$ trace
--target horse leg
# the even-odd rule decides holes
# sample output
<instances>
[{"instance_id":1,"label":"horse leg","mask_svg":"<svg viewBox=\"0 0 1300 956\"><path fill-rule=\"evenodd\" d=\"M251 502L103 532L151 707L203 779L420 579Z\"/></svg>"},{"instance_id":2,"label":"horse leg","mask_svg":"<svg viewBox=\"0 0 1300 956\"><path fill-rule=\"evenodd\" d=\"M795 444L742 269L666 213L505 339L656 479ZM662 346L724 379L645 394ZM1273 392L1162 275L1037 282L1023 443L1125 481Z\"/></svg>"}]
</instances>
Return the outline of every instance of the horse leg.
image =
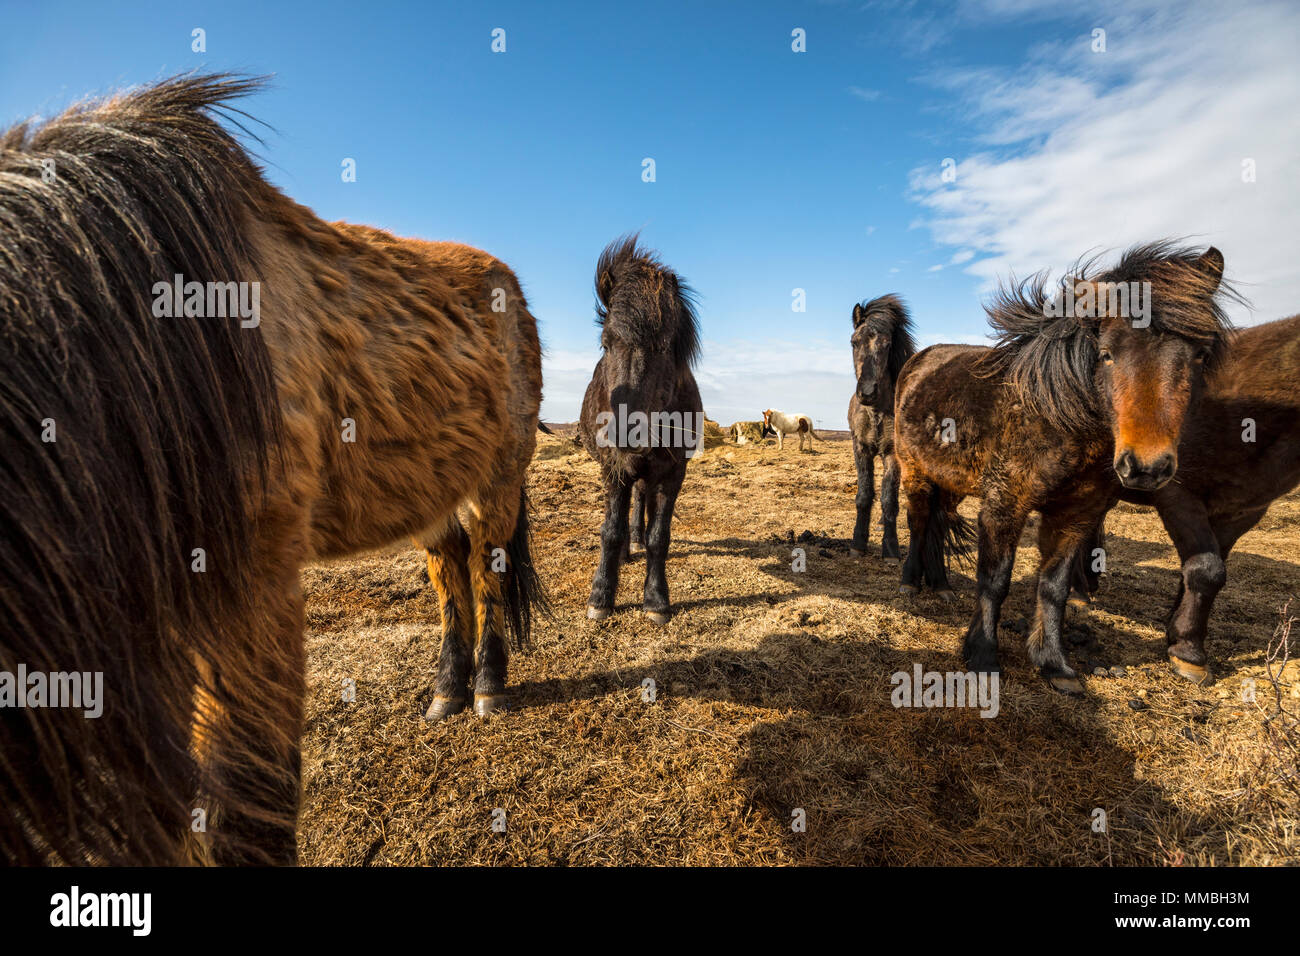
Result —
<instances>
[{"instance_id":1,"label":"horse leg","mask_svg":"<svg viewBox=\"0 0 1300 956\"><path fill-rule=\"evenodd\" d=\"M646 574L644 590L643 612L656 624L666 624L671 616L666 577L666 559L669 548L671 525L675 504L684 478L685 468L684 463L676 472L668 477L654 490L652 523L649 528L646 547Z\"/></svg>"},{"instance_id":2,"label":"horse leg","mask_svg":"<svg viewBox=\"0 0 1300 956\"><path fill-rule=\"evenodd\" d=\"M646 490L644 481L639 481L634 484L632 492L631 521L629 542L624 551L624 561L630 560L631 552L635 549L643 550L645 545L645 534L647 525L646 512Z\"/></svg>"},{"instance_id":3,"label":"horse leg","mask_svg":"<svg viewBox=\"0 0 1300 956\"><path fill-rule=\"evenodd\" d=\"M998 646L998 627L1002 605L1009 590L1018 540L1028 513L1019 507L1009 507L994 497L986 496L981 507L978 524L977 593L977 607L967 630L963 644L963 654L968 667L977 672L999 673Z\"/></svg>"},{"instance_id":4,"label":"horse leg","mask_svg":"<svg viewBox=\"0 0 1300 956\"><path fill-rule=\"evenodd\" d=\"M901 554L897 536L897 517L899 505L899 465L893 453L889 452L884 455L882 460L883 468L881 495L882 523L882 557L895 565L900 560Z\"/></svg>"},{"instance_id":5,"label":"horse leg","mask_svg":"<svg viewBox=\"0 0 1300 956\"><path fill-rule=\"evenodd\" d=\"M601 554L588 602L587 615L590 620L601 620L607 618L612 612L618 587L619 567L628 532L628 510L632 486L616 478L606 488L607 501L605 517L601 533Z\"/></svg>"},{"instance_id":6,"label":"horse leg","mask_svg":"<svg viewBox=\"0 0 1300 956\"><path fill-rule=\"evenodd\" d=\"M1037 604L1034 624L1027 639L1026 646L1030 660L1039 667L1039 672L1054 689L1069 694L1081 694L1083 690L1077 674L1069 665L1062 641L1062 625L1071 582L1077 568L1076 559L1077 550L1094 535L1086 515L1053 512L1042 516L1037 543L1041 555L1037 589Z\"/></svg>"},{"instance_id":7,"label":"horse leg","mask_svg":"<svg viewBox=\"0 0 1300 956\"><path fill-rule=\"evenodd\" d=\"M508 658L505 611L505 575L511 571L507 564L508 545L515 531L521 505L518 484L505 483L496 487L498 492L470 502L469 553L468 572L475 605L474 692L474 714L484 716L507 709L506 691Z\"/></svg>"},{"instance_id":8,"label":"horse leg","mask_svg":"<svg viewBox=\"0 0 1300 956\"><path fill-rule=\"evenodd\" d=\"M301 794L301 737L305 691L304 602L299 579L300 561L258 561L265 574L254 604L260 611L260 620L247 629L232 629L219 657L207 670L210 676L197 692L195 736L204 790L211 798L214 810L209 827L212 861L221 865L266 864L292 865L297 862L296 826Z\"/></svg>"},{"instance_id":9,"label":"horse leg","mask_svg":"<svg viewBox=\"0 0 1300 956\"><path fill-rule=\"evenodd\" d=\"M425 720L434 723L460 712L466 707L469 678L473 663L474 630L476 626L474 604L469 575L470 539L459 521L453 517L447 530L425 546L429 579L438 594L442 625L442 640L433 700L426 711Z\"/></svg>"},{"instance_id":10,"label":"horse leg","mask_svg":"<svg viewBox=\"0 0 1300 956\"><path fill-rule=\"evenodd\" d=\"M855 500L856 518L850 551L851 557L863 557L869 545L869 534L870 514L874 500L874 448L859 443L855 435L853 442L853 451L857 475L857 488Z\"/></svg>"},{"instance_id":11,"label":"horse leg","mask_svg":"<svg viewBox=\"0 0 1300 956\"><path fill-rule=\"evenodd\" d=\"M909 480L902 483L907 501L907 520L910 538L908 555L903 565L900 593L907 595L916 595L925 576L924 549L930 517L930 505L933 486L927 482Z\"/></svg>"},{"instance_id":12,"label":"horse leg","mask_svg":"<svg viewBox=\"0 0 1300 956\"><path fill-rule=\"evenodd\" d=\"M1175 489L1161 494L1157 500L1159 515L1177 550L1182 564L1179 592L1166 624L1167 655L1174 672L1198 685L1209 682L1210 674L1204 641L1210 611L1217 594L1226 582L1226 570L1217 536L1202 501Z\"/></svg>"},{"instance_id":13,"label":"horse leg","mask_svg":"<svg viewBox=\"0 0 1300 956\"><path fill-rule=\"evenodd\" d=\"M1182 677L1198 684L1207 683L1211 678L1208 655L1204 645L1213 604L1227 579L1226 561L1237 540L1260 520L1266 509L1210 525L1210 534L1216 545L1215 551L1209 551L1201 537L1202 549L1183 557L1183 548L1179 548L1183 563L1178 602L1171 614L1166 630L1168 656L1172 667ZM1173 534L1170 524L1165 527Z\"/></svg>"}]
</instances>

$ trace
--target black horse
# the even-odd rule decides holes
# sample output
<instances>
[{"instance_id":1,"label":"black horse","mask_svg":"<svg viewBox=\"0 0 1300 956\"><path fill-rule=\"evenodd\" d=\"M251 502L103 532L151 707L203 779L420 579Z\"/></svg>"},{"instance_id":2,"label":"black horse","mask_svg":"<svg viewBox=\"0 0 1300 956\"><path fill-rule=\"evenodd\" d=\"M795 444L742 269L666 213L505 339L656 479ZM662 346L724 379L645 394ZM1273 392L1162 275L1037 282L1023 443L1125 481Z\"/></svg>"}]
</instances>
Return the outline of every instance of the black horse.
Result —
<instances>
[{"instance_id":1,"label":"black horse","mask_svg":"<svg viewBox=\"0 0 1300 956\"><path fill-rule=\"evenodd\" d=\"M870 514L874 499L874 477L875 457L880 456L884 470L881 488L882 534L882 557L895 561L901 558L897 537L899 469L894 453L894 386L899 372L915 351L910 318L901 300L892 294L854 305L852 343L856 385L849 407L848 418L857 473L856 520L851 549L853 557L862 557L868 548Z\"/></svg>"},{"instance_id":2,"label":"black horse","mask_svg":"<svg viewBox=\"0 0 1300 956\"><path fill-rule=\"evenodd\" d=\"M613 611L621 562L629 556L629 505L635 488L637 537L645 541L646 571L643 608L650 620L663 625L671 616L665 568L673 512L689 460L703 445L703 409L691 368L699 353L699 339L693 292L652 252L638 247L636 235L613 241L601 254L596 269L597 312L603 353L584 397L579 428L582 443L600 464L606 497L606 512L601 537L601 555L588 603L588 617L596 621L608 617Z\"/></svg>"}]
</instances>

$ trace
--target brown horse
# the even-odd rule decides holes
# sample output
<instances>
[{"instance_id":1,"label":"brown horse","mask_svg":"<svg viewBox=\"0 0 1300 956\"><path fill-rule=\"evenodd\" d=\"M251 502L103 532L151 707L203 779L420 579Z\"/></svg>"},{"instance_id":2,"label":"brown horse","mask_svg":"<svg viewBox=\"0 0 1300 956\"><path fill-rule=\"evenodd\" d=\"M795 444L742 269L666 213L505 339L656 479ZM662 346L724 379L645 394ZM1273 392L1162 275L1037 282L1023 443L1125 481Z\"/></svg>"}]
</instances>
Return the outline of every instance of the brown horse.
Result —
<instances>
[{"instance_id":1,"label":"brown horse","mask_svg":"<svg viewBox=\"0 0 1300 956\"><path fill-rule=\"evenodd\" d=\"M703 409L691 368L700 348L693 294L684 281L630 236L612 242L599 257L595 278L602 352L584 397L579 427L583 444L600 464L606 499L606 512L601 534L601 555L588 602L588 617L598 621L612 614L621 563L627 559L629 544L628 509L635 489L635 537L645 540L646 568L643 611L654 623L666 624L671 615L665 569L673 512L689 460L703 445Z\"/></svg>"},{"instance_id":2,"label":"brown horse","mask_svg":"<svg viewBox=\"0 0 1300 956\"><path fill-rule=\"evenodd\" d=\"M868 548L870 515L874 499L874 477L875 457L880 456L884 470L881 483L882 539L882 557L896 562L900 557L896 526L898 507L899 470L894 451L894 409L895 383L902 368L915 352L910 318L903 303L895 295L886 295L854 306L852 314L853 332L851 340L856 380L855 392L849 404L848 419L857 474L856 519L850 554L861 557Z\"/></svg>"},{"instance_id":3,"label":"brown horse","mask_svg":"<svg viewBox=\"0 0 1300 956\"><path fill-rule=\"evenodd\" d=\"M1032 510L1041 514L1038 542L1041 554L1036 621L1027 643L1031 660L1056 689L1075 694L1082 689L1064 654L1060 631L1077 546L1116 499L1115 474L1127 489L1155 490L1166 485L1177 471L1179 442L1188 410L1195 407L1205 372L1213 369L1222 355L1227 328L1221 308L1223 257L1214 247L1199 256L1164 241L1128 250L1114 269L1074 280L1049 299L1043 276L999 293L987 312L1001 339L998 347L936 346L917 353L900 374L896 404L896 446L912 544L901 576L903 593L914 593L922 580L951 598L941 555L963 550L964 524L955 509L964 496L980 495L977 572L978 604L965 636L964 655L971 670L998 671L997 628L1023 526Z\"/></svg>"},{"instance_id":4,"label":"brown horse","mask_svg":"<svg viewBox=\"0 0 1300 956\"><path fill-rule=\"evenodd\" d=\"M1300 315L1241 330L1236 334L1222 366L1207 381L1203 398L1186 422L1180 447L1178 480L1148 494L1121 488L1121 500L1156 507L1183 563L1179 589L1166 624L1167 650L1173 670L1190 681L1204 684L1211 676L1204 644L1208 621L1215 597L1227 581L1225 562L1238 539L1257 524L1273 501L1300 485ZM1104 541L1100 527L1087 552Z\"/></svg>"},{"instance_id":5,"label":"brown horse","mask_svg":"<svg viewBox=\"0 0 1300 956\"><path fill-rule=\"evenodd\" d=\"M58 707L0 710L0 862L167 864L185 860L287 863L295 861L304 679L302 564L414 536L429 547L429 570L442 602L444 637L433 715L449 713L465 696L470 666L479 711L499 708L505 685L507 620L522 641L536 582L528 557L524 472L533 451L541 386L536 328L511 270L488 254L464 246L406 240L367 227L326 223L270 185L214 114L259 86L254 80L221 75L178 78L8 131L0 142L0 332L8 355L0 395L0 429L6 449L0 491L0 671L69 669L103 676L102 717Z\"/></svg>"}]
</instances>

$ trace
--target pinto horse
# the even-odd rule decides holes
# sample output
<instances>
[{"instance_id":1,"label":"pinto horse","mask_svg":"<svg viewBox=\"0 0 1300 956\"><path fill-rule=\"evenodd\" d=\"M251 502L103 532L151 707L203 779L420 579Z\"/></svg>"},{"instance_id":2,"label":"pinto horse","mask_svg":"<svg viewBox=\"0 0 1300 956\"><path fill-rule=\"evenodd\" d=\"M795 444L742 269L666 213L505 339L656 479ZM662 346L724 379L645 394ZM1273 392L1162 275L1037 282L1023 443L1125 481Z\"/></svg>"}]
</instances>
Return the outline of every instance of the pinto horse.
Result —
<instances>
[{"instance_id":1,"label":"pinto horse","mask_svg":"<svg viewBox=\"0 0 1300 956\"><path fill-rule=\"evenodd\" d=\"M1204 377L1221 361L1228 329L1219 300L1231 291L1222 282L1223 256L1212 247L1199 256L1165 241L1129 249L1112 270L1089 276L1083 266L1057 296L1048 297L1044 276L1000 291L987 311L1001 342L995 347L936 345L917 354L904 367L897 386L895 439L912 543L902 574L902 592L915 593L922 580L950 599L943 556L965 551L969 530L955 508L966 495L982 497L978 523L977 606L964 640L964 657L972 671L998 672L997 626L1011 577L1018 540L1030 512L1040 511L1037 612L1028 641L1029 657L1055 689L1080 694L1082 687L1061 646L1061 625L1077 548L1116 499L1119 487L1152 492L1167 485L1177 472L1179 443L1188 414L1196 405Z\"/></svg>"},{"instance_id":2,"label":"pinto horse","mask_svg":"<svg viewBox=\"0 0 1300 956\"><path fill-rule=\"evenodd\" d=\"M1215 598L1227 581L1226 561L1237 540L1259 522L1273 501L1300 485L1300 331L1300 315L1237 331L1222 366L1207 380L1204 396L1186 421L1178 454L1178 479L1151 493L1122 488L1118 494L1123 501L1155 507L1178 552L1182 566L1178 592L1166 623L1167 653L1174 672L1197 684L1210 680L1209 662L1204 645L1209 617ZM1099 547L1105 539L1099 524L1092 544Z\"/></svg>"},{"instance_id":3,"label":"pinto horse","mask_svg":"<svg viewBox=\"0 0 1300 956\"><path fill-rule=\"evenodd\" d=\"M882 533L882 557L895 561L901 558L897 537L898 490L899 472L894 450L894 409L895 383L903 365L916 352L910 318L902 301L892 294L854 305L852 314L853 332L851 339L856 380L855 392L849 404L848 417L857 474L856 519L850 554L860 558L868 548L870 515L874 499L874 479L875 457L881 457L883 469L881 488Z\"/></svg>"},{"instance_id":4,"label":"pinto horse","mask_svg":"<svg viewBox=\"0 0 1300 956\"><path fill-rule=\"evenodd\" d=\"M369 227L325 222L271 185L217 117L260 82L227 75L188 76L72 109L41 125L12 128L0 138L0 332L8 356L0 394L0 669L102 674L102 717L58 707L0 710L0 863L294 863L305 683L302 564L413 537L428 547L430 575L441 600L444 630L434 709L449 714L465 696L471 667L478 711L498 709L506 683L506 629L523 642L538 584L529 557L524 475L534 447L541 378L536 326L510 268L476 248L403 239ZM205 835L190 835L197 808L207 811Z\"/></svg>"},{"instance_id":5,"label":"pinto horse","mask_svg":"<svg viewBox=\"0 0 1300 956\"><path fill-rule=\"evenodd\" d=\"M645 542L646 562L643 611L655 623L666 624L671 616L665 568L673 513L689 461L703 441L703 407L691 368L699 353L699 334L693 294L685 282L650 251L638 248L636 235L613 241L598 257L595 281L602 353L584 397L578 430L584 445L600 465L607 507L601 534L601 554L588 601L587 618L601 621L613 612L621 563L629 558L629 504L635 495L635 537Z\"/></svg>"},{"instance_id":6,"label":"pinto horse","mask_svg":"<svg viewBox=\"0 0 1300 956\"><path fill-rule=\"evenodd\" d=\"M770 409L763 410L763 436L772 435L777 438L779 449L783 449L784 437L788 434L798 435L800 452L804 450L805 440L809 450L811 450L813 438L822 439L814 433L812 417L804 414L792 414Z\"/></svg>"}]
</instances>

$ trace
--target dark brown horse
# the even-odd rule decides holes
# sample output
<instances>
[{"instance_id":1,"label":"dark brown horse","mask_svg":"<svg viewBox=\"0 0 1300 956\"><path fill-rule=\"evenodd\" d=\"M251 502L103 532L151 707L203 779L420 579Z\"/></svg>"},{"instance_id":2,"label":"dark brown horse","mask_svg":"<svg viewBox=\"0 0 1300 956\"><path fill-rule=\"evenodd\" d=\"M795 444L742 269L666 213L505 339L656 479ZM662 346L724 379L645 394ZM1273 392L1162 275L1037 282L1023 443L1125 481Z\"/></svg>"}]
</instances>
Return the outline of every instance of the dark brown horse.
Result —
<instances>
[{"instance_id":1,"label":"dark brown horse","mask_svg":"<svg viewBox=\"0 0 1300 956\"><path fill-rule=\"evenodd\" d=\"M856 385L849 407L848 417L857 474L856 519L850 554L860 558L868 548L870 515L874 499L875 457L881 457L883 471L881 486L882 557L896 561L900 558L896 526L898 507L899 470L894 451L894 409L895 383L902 368L915 352L909 315L901 300L892 294L854 305L852 345Z\"/></svg>"},{"instance_id":2,"label":"dark brown horse","mask_svg":"<svg viewBox=\"0 0 1300 956\"><path fill-rule=\"evenodd\" d=\"M1154 491L1174 478L1185 417L1199 397L1203 378L1221 359L1227 330L1221 307L1223 256L1213 247L1200 256L1163 241L1129 250L1114 269L1090 277L1083 266L1057 296L1048 296L1043 277L1001 291L987 310L1001 341L997 347L935 346L916 354L900 375L896 405L896 442L912 544L903 570L902 591L913 594L922 581L951 596L940 553L963 550L958 532L966 530L955 508L966 495L982 497L978 526L977 607L964 639L964 656L972 671L998 671L997 628L1021 532L1031 511L1041 512L1037 615L1028 641L1029 657L1056 689L1074 693L1082 690L1061 646L1061 624L1077 548L1119 494L1115 474L1126 488Z\"/></svg>"},{"instance_id":3,"label":"dark brown horse","mask_svg":"<svg viewBox=\"0 0 1300 956\"><path fill-rule=\"evenodd\" d=\"M446 713L465 705L471 684L480 713L499 708L506 686L506 636L524 641L537 585L529 556L524 477L534 446L542 375L536 326L511 269L477 248L399 238L371 227L325 222L271 185L217 118L258 83L225 76L190 76L71 110L39 126L14 128L0 137L0 444L0 673L78 672L103 681L102 715L70 707L0 708L0 862L171 864L192 859L230 863L295 861L305 680L302 564L412 537L425 546L443 614L443 648L435 692Z\"/></svg>"},{"instance_id":4,"label":"dark brown horse","mask_svg":"<svg viewBox=\"0 0 1300 956\"><path fill-rule=\"evenodd\" d=\"M1179 478L1153 493L1120 490L1121 500L1156 507L1183 563L1179 588L1166 624L1167 650L1174 671L1191 681L1203 684L1211 675L1204 645L1208 620L1216 596L1226 582L1226 560L1238 539L1257 524L1273 501L1300 485L1300 330L1300 315L1237 331L1222 366L1207 381L1202 401L1188 417L1179 449ZM1103 544L1100 530L1084 553Z\"/></svg>"},{"instance_id":5,"label":"dark brown horse","mask_svg":"<svg viewBox=\"0 0 1300 956\"><path fill-rule=\"evenodd\" d=\"M601 466L607 508L601 535L601 555L588 603L588 617L597 621L610 615L614 607L620 564L627 557L629 504L635 487L637 530L644 534L646 559L643 612L656 623L667 623L671 614L665 570L672 515L689 460L703 445L703 409L691 368L700 350L693 294L683 281L631 236L612 242L599 257L595 279L602 353L584 398L579 428L584 445Z\"/></svg>"}]
</instances>

